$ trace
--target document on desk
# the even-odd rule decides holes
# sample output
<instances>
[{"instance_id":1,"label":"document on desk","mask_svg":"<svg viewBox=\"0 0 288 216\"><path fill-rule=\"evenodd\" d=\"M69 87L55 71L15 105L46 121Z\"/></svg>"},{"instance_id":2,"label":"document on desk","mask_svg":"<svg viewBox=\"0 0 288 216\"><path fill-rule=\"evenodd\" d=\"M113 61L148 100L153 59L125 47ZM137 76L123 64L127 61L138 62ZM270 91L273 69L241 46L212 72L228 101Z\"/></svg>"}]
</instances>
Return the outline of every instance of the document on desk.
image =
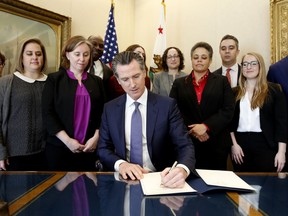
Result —
<instances>
[{"instance_id":1,"label":"document on desk","mask_svg":"<svg viewBox=\"0 0 288 216\"><path fill-rule=\"evenodd\" d=\"M156 172L152 173L144 174L144 178L143 178L140 180L142 188L144 195L166 195L170 194L187 193L194 193L198 192L185 182L185 184L183 188L168 188L161 185L161 177L160 172Z\"/></svg>"},{"instance_id":2,"label":"document on desk","mask_svg":"<svg viewBox=\"0 0 288 216\"><path fill-rule=\"evenodd\" d=\"M256 190L248 184L238 176L232 171L212 170L196 169L196 171L202 179L207 185L223 187L223 188L232 189L236 189L254 191Z\"/></svg>"}]
</instances>

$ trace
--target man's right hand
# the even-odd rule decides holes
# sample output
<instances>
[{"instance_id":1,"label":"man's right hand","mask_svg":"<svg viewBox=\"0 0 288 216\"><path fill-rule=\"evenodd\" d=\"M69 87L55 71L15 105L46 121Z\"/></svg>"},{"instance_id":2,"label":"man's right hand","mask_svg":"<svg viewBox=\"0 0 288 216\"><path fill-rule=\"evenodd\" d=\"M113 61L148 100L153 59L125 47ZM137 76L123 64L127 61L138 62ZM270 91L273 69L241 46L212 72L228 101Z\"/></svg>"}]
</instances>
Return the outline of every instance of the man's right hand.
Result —
<instances>
[{"instance_id":1,"label":"man's right hand","mask_svg":"<svg viewBox=\"0 0 288 216\"><path fill-rule=\"evenodd\" d=\"M119 172L121 175L123 179L139 180L143 178L143 173L148 173L149 171L144 169L139 165L138 164L134 164L126 162L124 162L120 164L119 168Z\"/></svg>"}]
</instances>

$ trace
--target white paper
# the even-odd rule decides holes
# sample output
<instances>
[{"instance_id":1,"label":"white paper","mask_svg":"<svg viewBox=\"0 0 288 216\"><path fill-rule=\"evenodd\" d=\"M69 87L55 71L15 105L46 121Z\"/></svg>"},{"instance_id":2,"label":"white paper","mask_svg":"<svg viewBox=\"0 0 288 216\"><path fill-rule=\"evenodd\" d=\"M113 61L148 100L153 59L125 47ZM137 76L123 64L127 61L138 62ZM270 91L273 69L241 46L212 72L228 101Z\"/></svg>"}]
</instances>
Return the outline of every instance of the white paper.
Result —
<instances>
[{"instance_id":1,"label":"white paper","mask_svg":"<svg viewBox=\"0 0 288 216\"><path fill-rule=\"evenodd\" d=\"M185 184L183 188L168 188L161 185L161 177L160 172L156 172L152 173L144 174L144 177L140 180L142 188L144 195L162 195L167 194L186 193L193 193L198 192L185 182Z\"/></svg>"},{"instance_id":2,"label":"white paper","mask_svg":"<svg viewBox=\"0 0 288 216\"><path fill-rule=\"evenodd\" d=\"M223 187L239 189L250 190L255 191L255 189L248 184L238 176L232 171L212 170L196 169L196 170L199 175L207 185L215 186L219 186Z\"/></svg>"}]
</instances>

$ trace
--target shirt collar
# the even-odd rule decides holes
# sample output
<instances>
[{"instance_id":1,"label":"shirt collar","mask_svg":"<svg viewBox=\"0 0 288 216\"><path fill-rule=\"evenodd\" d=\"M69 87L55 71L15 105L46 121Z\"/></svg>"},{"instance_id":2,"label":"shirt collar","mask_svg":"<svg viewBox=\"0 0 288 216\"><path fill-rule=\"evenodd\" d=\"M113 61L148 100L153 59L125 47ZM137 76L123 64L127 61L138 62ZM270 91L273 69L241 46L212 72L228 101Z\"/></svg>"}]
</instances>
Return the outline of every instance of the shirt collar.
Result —
<instances>
[{"instance_id":1,"label":"shirt collar","mask_svg":"<svg viewBox=\"0 0 288 216\"><path fill-rule=\"evenodd\" d=\"M13 72L15 73L13 74L22 80L29 83L34 83L36 81L46 81L47 77L48 76L43 73L41 74L44 76L38 79L33 79L25 76L21 73L19 71L15 71L17 72Z\"/></svg>"},{"instance_id":2,"label":"shirt collar","mask_svg":"<svg viewBox=\"0 0 288 216\"><path fill-rule=\"evenodd\" d=\"M205 75L202 76L198 82L198 84L196 82L196 80L195 75L193 70L191 74L193 75L192 76L192 81L195 85L196 83L197 85L199 84L205 80L207 80L210 73L210 72L208 69L206 73L205 74Z\"/></svg>"},{"instance_id":3,"label":"shirt collar","mask_svg":"<svg viewBox=\"0 0 288 216\"><path fill-rule=\"evenodd\" d=\"M238 69L238 63L234 64L232 67L228 67L233 71L236 71L237 73ZM226 72L228 68L224 66L222 66L222 71L225 71Z\"/></svg>"},{"instance_id":4,"label":"shirt collar","mask_svg":"<svg viewBox=\"0 0 288 216\"><path fill-rule=\"evenodd\" d=\"M141 97L137 100L136 101L143 105L145 106L147 105L148 93L147 89L145 87L144 93L140 96ZM126 92L127 97L127 101L126 102L127 106L131 106L135 101L134 99L132 99Z\"/></svg>"}]
</instances>

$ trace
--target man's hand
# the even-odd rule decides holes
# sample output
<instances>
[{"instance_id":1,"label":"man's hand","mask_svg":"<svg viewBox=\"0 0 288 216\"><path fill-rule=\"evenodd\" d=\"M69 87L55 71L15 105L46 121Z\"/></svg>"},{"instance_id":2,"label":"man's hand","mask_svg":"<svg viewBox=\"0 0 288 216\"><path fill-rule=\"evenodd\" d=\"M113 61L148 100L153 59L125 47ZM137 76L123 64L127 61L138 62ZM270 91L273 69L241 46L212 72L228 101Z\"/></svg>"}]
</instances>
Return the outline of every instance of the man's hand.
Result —
<instances>
[{"instance_id":1,"label":"man's hand","mask_svg":"<svg viewBox=\"0 0 288 216\"><path fill-rule=\"evenodd\" d=\"M132 180L139 180L143 178L143 173L148 173L148 170L143 169L140 165L136 164L128 163L129 162L124 162L120 164L119 169L119 173L121 174L122 178L126 180L126 179L130 178Z\"/></svg>"},{"instance_id":2,"label":"man's hand","mask_svg":"<svg viewBox=\"0 0 288 216\"><path fill-rule=\"evenodd\" d=\"M171 188L181 188L184 186L185 182L185 181L188 176L187 172L181 167L176 167L170 171L170 168L168 168L164 169L161 173L161 179L163 186Z\"/></svg>"},{"instance_id":3,"label":"man's hand","mask_svg":"<svg viewBox=\"0 0 288 216\"><path fill-rule=\"evenodd\" d=\"M180 208L183 206L184 200L184 196L169 196L165 197L161 197L160 199L160 203L161 203L172 209L177 211L181 209Z\"/></svg>"}]
</instances>

